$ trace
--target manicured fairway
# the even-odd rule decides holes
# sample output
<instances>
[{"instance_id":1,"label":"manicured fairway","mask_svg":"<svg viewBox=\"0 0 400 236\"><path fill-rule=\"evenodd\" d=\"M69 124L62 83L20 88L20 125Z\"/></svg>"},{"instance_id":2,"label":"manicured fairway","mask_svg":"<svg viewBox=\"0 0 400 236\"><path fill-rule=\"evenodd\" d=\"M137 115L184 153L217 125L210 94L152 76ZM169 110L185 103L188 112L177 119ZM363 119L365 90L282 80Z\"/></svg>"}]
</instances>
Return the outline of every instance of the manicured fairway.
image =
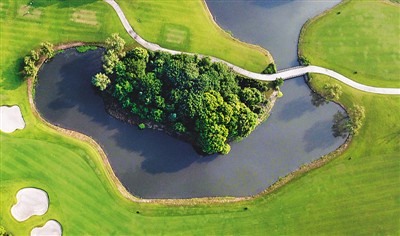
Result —
<instances>
[{"instance_id":1,"label":"manicured fairway","mask_svg":"<svg viewBox=\"0 0 400 236\"><path fill-rule=\"evenodd\" d=\"M345 3L331 11L321 20L317 19L308 27L307 34L302 43L302 49L305 55L313 64L335 70L340 73L358 82L368 85L380 87L400 87L400 76L399 72L400 64L400 15L399 4L379 1L345 1Z\"/></svg>"},{"instance_id":2,"label":"manicured fairway","mask_svg":"<svg viewBox=\"0 0 400 236\"><path fill-rule=\"evenodd\" d=\"M342 102L348 106L353 101L366 107L367 116L364 127L344 154L330 163L295 180L273 193L250 201L231 204L222 204L187 206L166 206L158 204L139 204L128 201L121 197L105 172L99 156L88 144L58 134L37 120L30 111L26 93L26 84L19 82L18 65L24 54L44 40L58 42L74 40L101 41L112 32L124 32L110 7L99 1L87 4L83 1L68 1L71 6L65 5L65 1L40 8L41 14L40 22L22 19L17 14L18 10L26 1L1 1L0 10L0 69L1 83L0 94L1 104L19 104L27 124L26 129L10 134L0 133L0 223L15 235L28 235L31 229L51 219L56 219L62 224L64 235L142 235L146 234L187 235L219 235L223 234L252 235L313 235L317 234L340 235L399 234L400 196L400 168L398 156L400 144L399 108L400 96L371 95L343 86ZM22 187L38 187L47 191L50 199L49 211L43 216L34 217L20 224L10 216L10 208L15 202L15 194ZM87 20L92 24L83 24L71 20L76 9L97 12L96 19L101 25L94 25L92 14ZM326 78L319 77L314 80L318 88ZM377 35L381 31L375 28Z\"/></svg>"},{"instance_id":3,"label":"manicured fairway","mask_svg":"<svg viewBox=\"0 0 400 236\"><path fill-rule=\"evenodd\" d=\"M213 55L241 67L245 67L254 72L261 72L269 64L270 60L265 60L266 51L262 48L242 43L237 40L233 39L230 35L214 24L210 15L202 1L184 1L180 0L164 1L147 1L141 0L137 1L125 0L117 0L116 2L120 5L130 23L136 32L149 42L154 42L163 47L182 51L193 52L209 55ZM247 47L252 47L257 50L248 50Z\"/></svg>"}]
</instances>

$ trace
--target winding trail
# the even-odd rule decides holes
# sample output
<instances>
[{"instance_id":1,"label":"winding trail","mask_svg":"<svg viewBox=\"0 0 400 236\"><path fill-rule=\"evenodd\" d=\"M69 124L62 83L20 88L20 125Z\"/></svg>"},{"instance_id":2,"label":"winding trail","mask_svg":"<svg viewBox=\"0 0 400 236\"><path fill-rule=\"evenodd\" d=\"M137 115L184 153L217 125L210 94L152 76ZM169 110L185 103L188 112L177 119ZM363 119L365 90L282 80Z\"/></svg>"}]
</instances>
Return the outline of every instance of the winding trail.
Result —
<instances>
[{"instance_id":1,"label":"winding trail","mask_svg":"<svg viewBox=\"0 0 400 236\"><path fill-rule=\"evenodd\" d=\"M308 73L315 73L327 75L340 81L352 87L362 91L372 93L379 94L400 95L400 88L386 88L374 87L361 84L354 81L336 72L322 67L310 65L311 66L301 66L290 68L283 70L279 71L274 74L261 74L249 71L234 65L221 59L215 57L209 56L213 62L221 62L226 64L230 67L236 72L242 75L253 79L265 81L273 81L278 78L289 79L296 77L302 76ZM119 5L113 0L103 0L113 7L125 29L132 38L146 49L154 51L161 51L168 52L173 54L187 53L185 52L177 51L163 48L157 44L151 43L146 41L135 32L129 23L125 15ZM198 54L201 57L205 57L204 55ZM186 54L194 54L192 53L188 53Z\"/></svg>"}]
</instances>

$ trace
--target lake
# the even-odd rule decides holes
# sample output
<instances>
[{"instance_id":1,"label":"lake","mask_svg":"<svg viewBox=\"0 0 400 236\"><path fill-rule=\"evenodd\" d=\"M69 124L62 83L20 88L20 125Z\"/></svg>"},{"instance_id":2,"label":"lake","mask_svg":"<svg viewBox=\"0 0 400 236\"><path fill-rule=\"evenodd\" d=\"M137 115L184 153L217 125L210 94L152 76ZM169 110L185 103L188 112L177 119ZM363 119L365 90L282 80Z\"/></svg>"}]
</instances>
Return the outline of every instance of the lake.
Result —
<instances>
[{"instance_id":1,"label":"lake","mask_svg":"<svg viewBox=\"0 0 400 236\"><path fill-rule=\"evenodd\" d=\"M343 143L345 139L333 137L331 130L333 116L341 107L333 103L317 107L312 104L311 99L315 96L301 78L286 81L282 89L284 96L277 101L270 117L245 139L231 144L231 152L227 155L200 156L194 150L191 145L171 137L160 131L148 129L142 130L113 118L105 112L103 101L91 84L91 77L101 71L101 63L102 49L85 53L77 53L75 49L69 49L42 66L39 73L35 101L37 108L43 117L51 123L86 134L94 138L102 147L106 153L114 171L123 184L132 194L144 198L182 198L224 196L247 196L259 193L278 180L303 164L308 163L334 150ZM284 68L296 65L296 55L297 39L301 26L307 18L311 17L334 5L333 1L326 2L304 1L265 1L255 2L245 1L221 2L207 1L211 11L223 28L233 32L235 36L245 41L259 44L271 51L279 67ZM270 32L260 33L267 23L278 29ZM300 12L299 3L313 9L306 14ZM283 31L280 35L270 36L277 31ZM293 27L283 30L283 25L291 26L293 22ZM290 39L278 43L281 37ZM286 9L294 9L293 13Z\"/></svg>"}]
</instances>

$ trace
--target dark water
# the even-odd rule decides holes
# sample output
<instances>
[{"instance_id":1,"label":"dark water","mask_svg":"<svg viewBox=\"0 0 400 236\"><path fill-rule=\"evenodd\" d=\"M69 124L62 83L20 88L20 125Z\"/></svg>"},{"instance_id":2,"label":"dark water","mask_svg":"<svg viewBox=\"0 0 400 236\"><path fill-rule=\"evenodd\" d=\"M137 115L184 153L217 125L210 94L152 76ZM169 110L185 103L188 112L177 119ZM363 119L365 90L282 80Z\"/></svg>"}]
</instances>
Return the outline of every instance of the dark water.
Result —
<instances>
[{"instance_id":1,"label":"dark water","mask_svg":"<svg viewBox=\"0 0 400 236\"><path fill-rule=\"evenodd\" d=\"M79 54L73 48L57 56L50 62L44 65L39 73L39 79L36 91L36 105L42 116L52 123L81 132L93 137L104 149L117 176L130 192L144 198L183 198L213 196L245 196L259 193L277 180L300 166L336 149L345 140L331 136L332 115L342 108L332 103L318 107L312 106L310 91L302 79L287 80L283 87L284 97L277 102L268 121L261 125L247 138L237 143L232 143L231 154L223 156L217 155L202 157L196 154L191 145L173 138L160 131L148 130L141 131L134 127L112 118L105 112L103 102L91 85L90 80L92 76L101 70L101 50Z\"/></svg>"},{"instance_id":2,"label":"dark water","mask_svg":"<svg viewBox=\"0 0 400 236\"><path fill-rule=\"evenodd\" d=\"M297 44L301 26L308 20L339 3L341 0L261 0L257 1L241 0L206 0L208 6L214 18L221 27L232 32L235 37L247 42L259 45L269 50L273 56L278 68L288 68L297 65Z\"/></svg>"}]
</instances>

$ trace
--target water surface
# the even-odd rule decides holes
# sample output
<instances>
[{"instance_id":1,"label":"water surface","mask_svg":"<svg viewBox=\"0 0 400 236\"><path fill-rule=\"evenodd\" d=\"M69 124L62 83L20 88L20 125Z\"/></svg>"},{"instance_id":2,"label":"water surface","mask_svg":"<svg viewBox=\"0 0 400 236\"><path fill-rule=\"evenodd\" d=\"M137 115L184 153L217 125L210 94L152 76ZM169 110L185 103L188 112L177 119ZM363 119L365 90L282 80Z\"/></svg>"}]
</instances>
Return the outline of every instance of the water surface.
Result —
<instances>
[{"instance_id":1,"label":"water surface","mask_svg":"<svg viewBox=\"0 0 400 236\"><path fill-rule=\"evenodd\" d=\"M148 129L141 131L135 127L115 119L105 112L102 100L90 83L91 76L101 71L101 60L102 50L92 51L82 54L77 53L73 48L58 55L50 62L44 65L40 71L35 100L38 109L44 118L52 123L87 134L95 139L104 149L117 176L132 194L145 198L182 198L220 196L246 196L259 193L275 182L279 177L284 176L298 167L334 150L345 140L341 138L334 138L331 133L332 117L341 107L331 103L316 108L311 102L312 97L309 89L302 79L287 80L282 89L285 95L277 102L268 121L259 126L249 137L239 142L231 144L231 152L227 155L199 156L189 144L171 137L162 132ZM253 13L254 18L259 19L266 12L259 10L271 11L262 1L253 5L260 9ZM293 65L293 56L286 55L280 58L282 65ZM273 8L278 8L295 1L282 4L268 1ZM248 11L244 7L235 11ZM254 42L262 39L254 36ZM230 2L238 5L241 1ZM298 33L302 24L298 23ZM211 7L213 14L216 7ZM230 8L220 6L228 11ZM231 29L239 37L239 33ZM222 18L217 14L218 21ZM314 2L308 2L310 7Z\"/></svg>"}]
</instances>

